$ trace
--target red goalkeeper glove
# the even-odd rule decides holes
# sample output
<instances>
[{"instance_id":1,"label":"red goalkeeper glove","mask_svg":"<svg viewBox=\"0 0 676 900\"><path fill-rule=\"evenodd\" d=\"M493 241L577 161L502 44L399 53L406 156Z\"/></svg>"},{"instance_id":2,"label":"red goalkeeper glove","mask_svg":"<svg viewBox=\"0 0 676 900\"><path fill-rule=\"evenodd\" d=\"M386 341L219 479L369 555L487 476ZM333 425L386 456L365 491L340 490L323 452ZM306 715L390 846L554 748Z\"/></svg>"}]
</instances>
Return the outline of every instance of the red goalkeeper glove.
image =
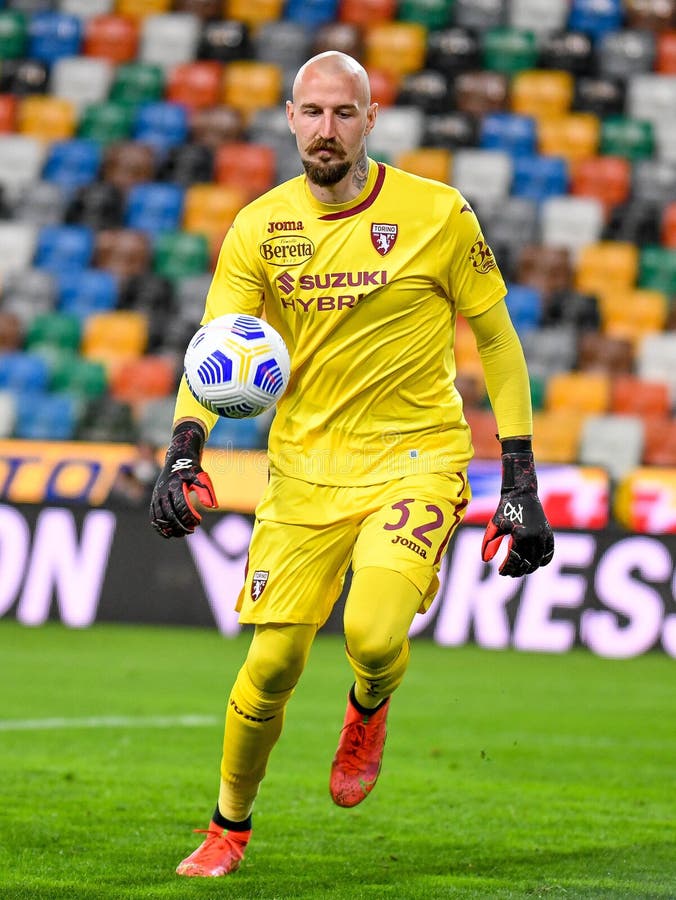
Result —
<instances>
[{"instance_id":1,"label":"red goalkeeper glove","mask_svg":"<svg viewBox=\"0 0 676 900\"><path fill-rule=\"evenodd\" d=\"M190 499L190 491L194 492L201 504L212 509L218 505L210 477L201 467L201 458L206 436L201 426L195 422L183 422L175 427L166 455L164 467L158 478L152 495L150 507L150 518L152 526L165 538L180 537L193 533L202 518Z\"/></svg>"},{"instance_id":2,"label":"red goalkeeper glove","mask_svg":"<svg viewBox=\"0 0 676 900\"><path fill-rule=\"evenodd\" d=\"M529 439L508 439L502 442L502 484L500 501L497 509L486 529L482 545L482 559L487 562L494 558L502 540L506 535L510 536L507 556L499 568L500 574L516 577L531 573L550 562L554 552L554 536L537 494L537 481L531 443Z\"/></svg>"}]
</instances>

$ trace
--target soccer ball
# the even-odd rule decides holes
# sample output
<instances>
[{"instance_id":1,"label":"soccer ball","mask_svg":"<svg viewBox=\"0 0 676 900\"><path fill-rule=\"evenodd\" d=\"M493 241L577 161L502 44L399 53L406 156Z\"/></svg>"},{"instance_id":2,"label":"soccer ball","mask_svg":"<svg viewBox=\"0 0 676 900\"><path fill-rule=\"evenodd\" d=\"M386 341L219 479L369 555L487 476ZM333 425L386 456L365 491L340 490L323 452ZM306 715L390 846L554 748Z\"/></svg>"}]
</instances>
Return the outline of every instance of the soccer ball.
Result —
<instances>
[{"instance_id":1,"label":"soccer ball","mask_svg":"<svg viewBox=\"0 0 676 900\"><path fill-rule=\"evenodd\" d=\"M228 314L213 319L198 330L189 343L184 357L184 371L187 384L195 398L210 411L227 418L247 418L256 416L273 406L287 388L290 372L290 357L284 341L275 329L262 319L246 314Z\"/></svg>"}]
</instances>

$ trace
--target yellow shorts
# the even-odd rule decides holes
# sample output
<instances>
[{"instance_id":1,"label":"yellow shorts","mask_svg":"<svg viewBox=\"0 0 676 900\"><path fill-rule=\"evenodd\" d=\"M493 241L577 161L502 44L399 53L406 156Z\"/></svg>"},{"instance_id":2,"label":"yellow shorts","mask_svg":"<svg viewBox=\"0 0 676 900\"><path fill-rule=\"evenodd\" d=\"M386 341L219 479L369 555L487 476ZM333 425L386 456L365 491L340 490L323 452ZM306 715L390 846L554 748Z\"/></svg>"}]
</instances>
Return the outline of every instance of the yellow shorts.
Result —
<instances>
[{"instance_id":1,"label":"yellow shorts","mask_svg":"<svg viewBox=\"0 0 676 900\"><path fill-rule=\"evenodd\" d=\"M281 623L324 624L340 595L349 563L354 571L370 565L399 571L421 591L421 613L429 607L438 589L437 574L450 537L463 517L471 494L465 471L457 473L438 473L408 476L383 484L341 487L317 485L274 474L256 510L256 520L250 544L246 578L237 603L241 623Z\"/></svg>"}]
</instances>

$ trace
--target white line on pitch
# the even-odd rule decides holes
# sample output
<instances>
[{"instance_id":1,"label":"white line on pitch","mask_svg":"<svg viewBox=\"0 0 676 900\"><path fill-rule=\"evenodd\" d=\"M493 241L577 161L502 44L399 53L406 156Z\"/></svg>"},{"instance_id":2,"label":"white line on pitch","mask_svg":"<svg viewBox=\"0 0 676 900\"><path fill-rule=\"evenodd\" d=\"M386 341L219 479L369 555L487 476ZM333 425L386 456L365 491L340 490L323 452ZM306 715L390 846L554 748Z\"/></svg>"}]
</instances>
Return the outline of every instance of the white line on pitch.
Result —
<instances>
[{"instance_id":1,"label":"white line on pitch","mask_svg":"<svg viewBox=\"0 0 676 900\"><path fill-rule=\"evenodd\" d=\"M67 729L128 728L208 727L218 724L219 720L214 716L192 715L182 716L141 716L137 717L127 716L97 716L77 718L58 717L34 719L0 720L0 732Z\"/></svg>"}]
</instances>

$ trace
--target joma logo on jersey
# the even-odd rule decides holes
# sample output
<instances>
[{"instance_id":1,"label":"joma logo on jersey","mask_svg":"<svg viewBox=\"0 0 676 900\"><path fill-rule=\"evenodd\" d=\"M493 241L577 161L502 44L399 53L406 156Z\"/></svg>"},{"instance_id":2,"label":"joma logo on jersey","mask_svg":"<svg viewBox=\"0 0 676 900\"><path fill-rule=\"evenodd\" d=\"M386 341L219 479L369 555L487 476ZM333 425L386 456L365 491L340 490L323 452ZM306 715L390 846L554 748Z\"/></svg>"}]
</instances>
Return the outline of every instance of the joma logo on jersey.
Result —
<instances>
[{"instance_id":1,"label":"joma logo on jersey","mask_svg":"<svg viewBox=\"0 0 676 900\"><path fill-rule=\"evenodd\" d=\"M304 230L304 225L302 221L288 220L290 221L276 221L268 223L267 232L272 233L283 231L300 231Z\"/></svg>"},{"instance_id":2,"label":"joma logo on jersey","mask_svg":"<svg viewBox=\"0 0 676 900\"><path fill-rule=\"evenodd\" d=\"M315 250L314 244L307 238L288 235L280 235L271 238L259 245L259 252L264 261L276 266L290 266L299 265L313 257Z\"/></svg>"},{"instance_id":3,"label":"joma logo on jersey","mask_svg":"<svg viewBox=\"0 0 676 900\"><path fill-rule=\"evenodd\" d=\"M392 539L391 543L395 544L399 543L403 546L408 548L425 560L427 557L427 551L418 543L407 538L397 535Z\"/></svg>"},{"instance_id":4,"label":"joma logo on jersey","mask_svg":"<svg viewBox=\"0 0 676 900\"><path fill-rule=\"evenodd\" d=\"M378 223L371 223L371 241L375 249L381 256L385 256L393 248L398 236L398 225L394 224Z\"/></svg>"}]
</instances>

